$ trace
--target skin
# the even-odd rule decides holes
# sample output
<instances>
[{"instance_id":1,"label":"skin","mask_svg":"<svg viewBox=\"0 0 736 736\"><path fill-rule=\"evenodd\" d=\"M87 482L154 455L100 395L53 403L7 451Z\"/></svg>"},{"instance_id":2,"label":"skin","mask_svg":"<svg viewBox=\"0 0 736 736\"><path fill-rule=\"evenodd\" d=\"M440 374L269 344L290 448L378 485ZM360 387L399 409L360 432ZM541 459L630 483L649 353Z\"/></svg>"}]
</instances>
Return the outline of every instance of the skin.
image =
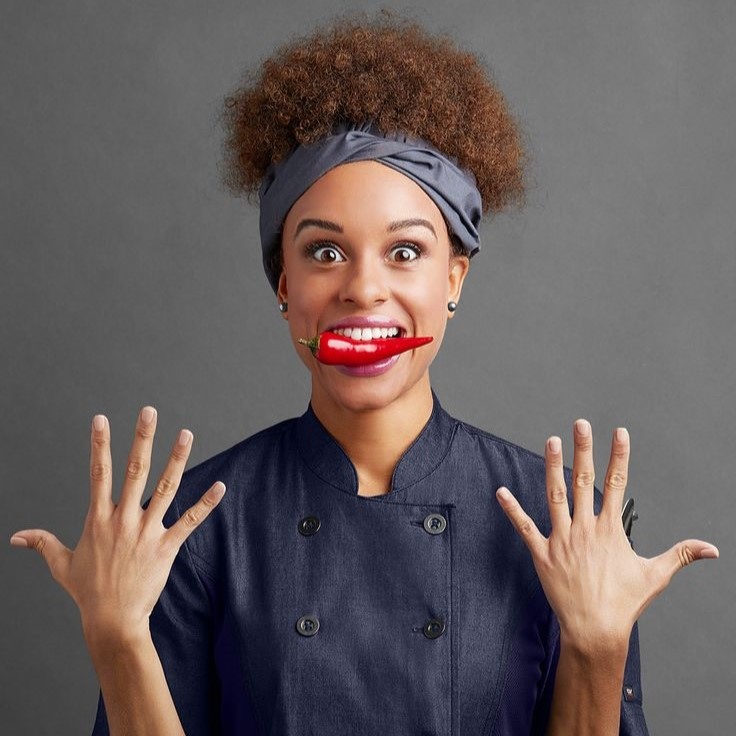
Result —
<instances>
[{"instance_id":1,"label":"skin","mask_svg":"<svg viewBox=\"0 0 736 736\"><path fill-rule=\"evenodd\" d=\"M312 406L318 418L343 447L358 471L360 495L389 493L391 475L399 458L425 425L433 408L428 369L441 345L448 318L447 301L459 301L469 259L451 255L449 237L440 212L429 197L409 178L374 161L338 166L319 180L295 203L283 226L284 269L279 283L278 300L288 302L287 319L292 342L312 377ZM161 521L177 490L191 448L192 434L182 429L146 511L140 506L149 470L156 423L156 410L145 406L139 417L118 504L113 502L109 422L97 415L91 429L90 504L78 546L71 551L46 529L27 529L14 534L10 543L39 551L54 577L77 603L87 644L100 681L112 734L183 733L147 624L180 547L220 502L225 486L218 481L168 530ZM632 625L677 572L694 560L718 557L718 550L711 543L690 539L651 559L639 557L629 546L620 518L628 471L629 435L622 427L614 432L600 515L593 515L592 428L583 418L575 423L572 495L576 514L569 516L560 437L549 437L545 451L547 497L552 524L550 538L544 537L507 488L497 489L497 500L527 546L547 597L561 625L561 647L548 734L604 736L618 734L622 679ZM378 314L394 318L412 335L433 335L433 343L401 355L391 370L377 377L354 377L319 363L297 339L315 335L343 317ZM317 253L306 253L307 244L328 240ZM425 222L393 228L391 224L409 219ZM305 219L323 221L296 232ZM414 260L412 244L423 254Z\"/></svg>"}]
</instances>

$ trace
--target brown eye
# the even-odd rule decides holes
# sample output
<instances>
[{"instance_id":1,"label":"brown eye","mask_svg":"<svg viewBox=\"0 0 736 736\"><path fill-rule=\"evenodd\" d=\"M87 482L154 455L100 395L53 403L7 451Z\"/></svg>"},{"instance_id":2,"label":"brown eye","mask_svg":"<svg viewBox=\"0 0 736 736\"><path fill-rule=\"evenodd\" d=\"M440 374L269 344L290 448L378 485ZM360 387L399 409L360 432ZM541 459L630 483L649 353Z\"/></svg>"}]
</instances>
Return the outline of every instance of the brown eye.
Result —
<instances>
[{"instance_id":1,"label":"brown eye","mask_svg":"<svg viewBox=\"0 0 736 736\"><path fill-rule=\"evenodd\" d=\"M344 260L342 256L334 246L326 244L314 244L308 248L309 255L318 262L327 264L339 262Z\"/></svg>"},{"instance_id":2,"label":"brown eye","mask_svg":"<svg viewBox=\"0 0 736 736\"><path fill-rule=\"evenodd\" d=\"M393 259L394 261L404 263L413 261L417 259L421 256L421 249L414 244L406 243L398 246L392 251L395 257Z\"/></svg>"}]
</instances>

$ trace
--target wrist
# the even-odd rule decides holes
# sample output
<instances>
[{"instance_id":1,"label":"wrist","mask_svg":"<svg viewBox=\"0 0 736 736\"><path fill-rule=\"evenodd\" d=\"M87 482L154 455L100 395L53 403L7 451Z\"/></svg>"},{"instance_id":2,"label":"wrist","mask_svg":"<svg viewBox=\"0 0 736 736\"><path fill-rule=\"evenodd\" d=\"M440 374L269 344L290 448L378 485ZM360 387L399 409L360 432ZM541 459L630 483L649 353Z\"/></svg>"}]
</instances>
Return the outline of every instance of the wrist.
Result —
<instances>
[{"instance_id":1,"label":"wrist","mask_svg":"<svg viewBox=\"0 0 736 736\"><path fill-rule=\"evenodd\" d=\"M628 654L629 637L618 633L593 634L588 632L570 633L561 630L560 639L560 652L565 652L566 656L584 666L592 665L598 667L605 665L617 670L623 671Z\"/></svg>"},{"instance_id":2,"label":"wrist","mask_svg":"<svg viewBox=\"0 0 736 736\"><path fill-rule=\"evenodd\" d=\"M93 659L120 654L137 648L152 641L147 620L137 625L126 625L119 621L100 620L99 618L88 618L82 617L82 630L88 648Z\"/></svg>"}]
</instances>

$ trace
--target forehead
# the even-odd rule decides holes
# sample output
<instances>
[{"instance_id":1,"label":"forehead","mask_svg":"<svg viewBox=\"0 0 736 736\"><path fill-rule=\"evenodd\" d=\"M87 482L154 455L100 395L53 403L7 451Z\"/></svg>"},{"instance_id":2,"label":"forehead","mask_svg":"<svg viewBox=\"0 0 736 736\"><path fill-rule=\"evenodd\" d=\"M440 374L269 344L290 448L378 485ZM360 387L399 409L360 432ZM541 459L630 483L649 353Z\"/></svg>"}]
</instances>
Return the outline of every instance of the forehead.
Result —
<instances>
[{"instance_id":1,"label":"forehead","mask_svg":"<svg viewBox=\"0 0 736 736\"><path fill-rule=\"evenodd\" d=\"M402 173L377 161L362 161L343 164L332 169L313 183L291 208L283 224L286 232L302 217L318 217L352 221L356 223L384 222L416 217L428 219L438 227L442 227L444 220L440 211L433 201L418 184Z\"/></svg>"}]
</instances>

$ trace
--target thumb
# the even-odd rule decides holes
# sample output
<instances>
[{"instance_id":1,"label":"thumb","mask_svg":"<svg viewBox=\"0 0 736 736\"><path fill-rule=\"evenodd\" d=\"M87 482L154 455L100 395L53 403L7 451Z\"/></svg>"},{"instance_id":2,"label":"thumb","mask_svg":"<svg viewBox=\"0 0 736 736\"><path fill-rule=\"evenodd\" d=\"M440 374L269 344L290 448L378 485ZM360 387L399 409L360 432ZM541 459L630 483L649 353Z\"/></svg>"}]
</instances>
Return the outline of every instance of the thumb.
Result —
<instances>
[{"instance_id":1,"label":"thumb","mask_svg":"<svg viewBox=\"0 0 736 736\"><path fill-rule=\"evenodd\" d=\"M669 549L652 560L653 566L659 574L664 586L668 585L673 576L679 571L693 562L700 559L714 559L719 557L719 550L712 544L701 540L692 539L679 542Z\"/></svg>"},{"instance_id":2,"label":"thumb","mask_svg":"<svg viewBox=\"0 0 736 736\"><path fill-rule=\"evenodd\" d=\"M53 534L45 530L33 529L17 532L13 534L10 541L13 546L34 548L47 563L53 577L60 582L65 579L71 558L73 553Z\"/></svg>"}]
</instances>

